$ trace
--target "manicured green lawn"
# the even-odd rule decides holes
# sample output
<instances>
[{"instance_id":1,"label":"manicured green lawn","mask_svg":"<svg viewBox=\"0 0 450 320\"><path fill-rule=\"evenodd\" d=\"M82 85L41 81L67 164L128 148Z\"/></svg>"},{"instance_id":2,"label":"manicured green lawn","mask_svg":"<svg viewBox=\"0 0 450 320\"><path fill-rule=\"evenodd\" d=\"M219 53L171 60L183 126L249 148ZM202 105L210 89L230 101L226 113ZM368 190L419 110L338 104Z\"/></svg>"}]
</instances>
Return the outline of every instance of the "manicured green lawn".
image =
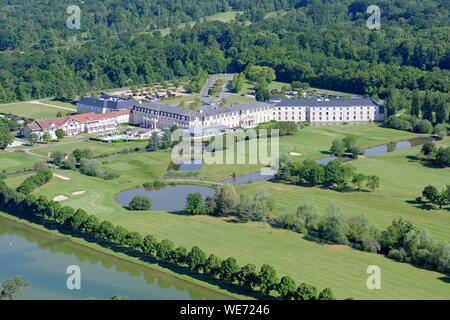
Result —
<instances>
[{"instance_id":1,"label":"manicured green lawn","mask_svg":"<svg viewBox=\"0 0 450 320\"><path fill-rule=\"evenodd\" d=\"M229 11L225 12L221 12L204 18L203 19L210 21L218 21L226 23L235 20L236 16L238 13L242 13L242 11ZM157 29L161 34L163 36L170 34L171 30L171 28L164 28L162 29ZM183 23L176 26L180 29L184 28L188 25L191 27L196 24L194 23L196 22L189 22L187 23Z\"/></svg>"},{"instance_id":2,"label":"manicured green lawn","mask_svg":"<svg viewBox=\"0 0 450 320\"><path fill-rule=\"evenodd\" d=\"M255 102L257 101L253 98L248 97L246 96L242 96L234 94L232 94L224 100L225 106L228 106L232 104L246 103L251 102Z\"/></svg>"},{"instance_id":3,"label":"manicured green lawn","mask_svg":"<svg viewBox=\"0 0 450 320\"><path fill-rule=\"evenodd\" d=\"M194 102L197 98L198 100L198 95L191 95L189 96L184 96L176 97L172 97L161 100L161 103L170 105L175 104L179 104L182 102L183 102L187 105L185 106L188 107L190 103Z\"/></svg>"},{"instance_id":4,"label":"manicured green lawn","mask_svg":"<svg viewBox=\"0 0 450 320\"><path fill-rule=\"evenodd\" d=\"M43 159L37 156L27 154L23 152L6 152L0 151L0 171L6 170L8 172L14 172L33 167L34 163Z\"/></svg>"},{"instance_id":5,"label":"manicured green lawn","mask_svg":"<svg viewBox=\"0 0 450 320\"><path fill-rule=\"evenodd\" d=\"M88 149L93 152L94 156L98 156L102 155L106 153L137 147L143 147L148 143L145 141L128 142L120 143L107 143L95 141L88 141L84 142L62 143L53 144L46 146L38 145L33 148L32 152L40 155L47 156L52 152L58 150L63 152L69 154L76 149Z\"/></svg>"},{"instance_id":6,"label":"manicured green lawn","mask_svg":"<svg viewBox=\"0 0 450 320\"><path fill-rule=\"evenodd\" d=\"M162 178L170 161L170 152L154 152L114 156L104 159L104 166L122 173L120 178L110 181L84 176L74 171L57 170L59 174L72 179L67 181L55 177L50 183L38 189L36 194L52 198L58 195L66 195L70 199L62 203L75 207L80 207L90 213L143 234L152 234L161 239L171 239L177 245L191 246L198 245L208 253L214 253L224 258L234 256L240 264L253 263L259 266L264 262L274 266L280 274L289 275L298 283L304 281L315 285L320 288L331 287L338 298L379 299L450 299L450 288L448 276L393 261L376 254L361 252L344 246L324 245L305 240L301 235L290 231L273 229L260 223L241 224L218 218L202 216L187 216L153 211L137 213L125 210L115 201L115 197L120 191L141 186L143 182ZM240 193L251 192L260 188L266 188L276 197L277 207L273 214L295 209L299 204L307 200L316 203L320 210L325 210L330 203L338 204L351 214L366 214L378 227L385 227L394 217L404 216L420 226L428 228L436 238L449 240L450 212L445 210L428 212L417 208L406 201L415 199L426 184L431 183L441 187L450 181L449 169L429 168L406 157L417 154L418 148L355 161L351 164L364 174L378 174L381 180L381 188L373 193L340 193L313 188L305 188L265 182L240 187ZM301 152L305 155L299 159L327 156L320 152L328 150L332 140L351 134L355 135L359 144L364 147L411 137L409 133L370 126L307 127L292 137L281 138L281 150ZM239 174L256 170L258 165L229 167L205 166L201 172L204 176L218 179L235 171ZM368 290L366 286L367 275L366 270L369 265L379 265L382 272L382 290ZM24 177L17 177L6 180L12 186L17 186ZM81 195L72 195L77 191L86 191ZM450 144L448 139L443 144ZM73 146L82 147L81 143Z\"/></svg>"},{"instance_id":7,"label":"manicured green lawn","mask_svg":"<svg viewBox=\"0 0 450 320\"><path fill-rule=\"evenodd\" d=\"M71 111L51 107L43 105L28 103L16 103L14 104L0 105L0 113L8 113L17 115L23 117L34 119L36 120L41 119L45 119L55 117L57 116L58 112L60 112L64 115Z\"/></svg>"},{"instance_id":8,"label":"manicured green lawn","mask_svg":"<svg viewBox=\"0 0 450 320\"><path fill-rule=\"evenodd\" d=\"M361 252L344 246L322 245L303 239L302 235L288 231L275 229L256 223L240 224L212 217L200 216L187 216L158 212L144 212L140 213L130 212L120 207L113 199L117 191L138 186L138 178L134 179L135 183L127 181L128 174L133 177L135 168L128 168L123 177L113 181L105 181L80 175L76 172L64 171L57 172L72 179L68 181L54 178L51 183L41 188L38 193L51 197L65 193L70 199L63 204L84 208L89 212L132 230L138 231L144 234L152 234L161 239L171 239L177 245L191 246L198 245L209 253L213 252L222 257L234 256L240 264L253 263L259 266L263 263L274 265L280 274L290 275L299 283L303 281L313 284L320 288L331 287L338 298L375 299L450 299L449 285L445 281L445 275L416 268L409 265L395 262L379 255ZM379 265L382 271L382 290L367 290L366 285L366 270L369 265ZM159 154L155 157L148 154L149 159L134 159L138 161L149 161L157 173L164 168L165 154ZM76 191L87 191L78 197L71 194Z\"/></svg>"},{"instance_id":9,"label":"manicured green lawn","mask_svg":"<svg viewBox=\"0 0 450 320\"><path fill-rule=\"evenodd\" d=\"M276 200L277 204L273 214L277 215L287 211L294 212L299 205L308 201L314 203L320 211L325 212L329 204L338 205L350 214L361 215L367 215L372 223L383 229L390 224L395 217L403 217L413 222L420 227L428 229L432 235L438 239L450 241L450 211L446 209L440 210L424 210L413 203L416 197L420 196L423 189L426 185L431 184L441 188L450 183L450 170L446 168L432 168L410 159L409 157L414 156L420 152L420 146L409 150L404 150L374 157L369 157L349 163L358 170L357 171L367 175L378 175L380 179L380 188L374 192L356 192L342 193L314 187L304 187L288 185L279 183L261 182L246 185L241 188L241 192L253 193L258 189L267 189ZM448 139L441 145L450 145L450 139Z\"/></svg>"},{"instance_id":10,"label":"manicured green lawn","mask_svg":"<svg viewBox=\"0 0 450 320\"><path fill-rule=\"evenodd\" d=\"M297 161L302 161L306 159L318 159L327 157L333 140L337 139L341 139L349 135L354 136L358 145L363 148L380 145L393 141L416 137L417 135L407 132L384 128L375 124L370 125L344 125L322 126L312 126L301 129L294 135L280 137L280 155L294 152L301 155L291 157ZM238 175L255 172L259 170L260 165L241 164L237 165L204 165L200 173L204 177L213 180L217 180L231 176L234 171ZM224 154L217 152L217 158L222 159ZM246 150L248 154L248 146Z\"/></svg>"},{"instance_id":11,"label":"manicured green lawn","mask_svg":"<svg viewBox=\"0 0 450 320\"><path fill-rule=\"evenodd\" d=\"M59 101L48 99L44 99L39 101L42 102L42 103L56 106L61 107L72 109L73 109L75 112L77 108L76 105L75 105L71 103Z\"/></svg>"}]
</instances>

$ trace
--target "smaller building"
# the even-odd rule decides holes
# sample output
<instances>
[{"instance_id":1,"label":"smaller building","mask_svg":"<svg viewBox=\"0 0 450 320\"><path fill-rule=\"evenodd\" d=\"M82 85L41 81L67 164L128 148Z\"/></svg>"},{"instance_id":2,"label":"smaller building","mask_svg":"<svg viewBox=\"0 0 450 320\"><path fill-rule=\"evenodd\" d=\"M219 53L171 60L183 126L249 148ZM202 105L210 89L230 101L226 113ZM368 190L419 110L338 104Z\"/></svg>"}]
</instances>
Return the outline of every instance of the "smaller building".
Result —
<instances>
[{"instance_id":1,"label":"smaller building","mask_svg":"<svg viewBox=\"0 0 450 320\"><path fill-rule=\"evenodd\" d=\"M75 136L82 133L93 134L110 134L118 131L120 124L129 122L130 110L121 110L123 111L118 111L101 114L97 114L93 112L64 117L33 121L22 129L22 136L27 137L34 133L41 139L45 133L49 133L52 139L57 139L56 130L61 129L63 130L66 136Z\"/></svg>"},{"instance_id":2,"label":"smaller building","mask_svg":"<svg viewBox=\"0 0 450 320\"><path fill-rule=\"evenodd\" d=\"M134 106L135 102L131 100L124 100L119 97L103 95L98 98L93 98L87 97L82 99L77 102L77 112L80 113L93 112L99 114L118 111L123 110L129 110Z\"/></svg>"}]
</instances>

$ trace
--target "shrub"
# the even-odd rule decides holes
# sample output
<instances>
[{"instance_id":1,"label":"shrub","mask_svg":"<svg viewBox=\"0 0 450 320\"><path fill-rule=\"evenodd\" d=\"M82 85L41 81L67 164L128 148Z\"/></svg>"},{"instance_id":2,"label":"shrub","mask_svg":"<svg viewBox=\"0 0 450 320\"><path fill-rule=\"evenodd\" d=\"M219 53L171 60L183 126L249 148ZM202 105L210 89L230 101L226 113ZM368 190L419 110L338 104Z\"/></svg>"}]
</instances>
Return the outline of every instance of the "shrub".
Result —
<instances>
[{"instance_id":1,"label":"shrub","mask_svg":"<svg viewBox=\"0 0 450 320\"><path fill-rule=\"evenodd\" d=\"M137 211L141 211L150 210L151 208L151 199L147 197L141 196L135 196L130 203L128 207L128 209Z\"/></svg>"},{"instance_id":2,"label":"shrub","mask_svg":"<svg viewBox=\"0 0 450 320\"><path fill-rule=\"evenodd\" d=\"M405 261L406 257L406 251L405 253L404 249L391 249L388 254L388 257L394 260L402 262Z\"/></svg>"},{"instance_id":3,"label":"shrub","mask_svg":"<svg viewBox=\"0 0 450 320\"><path fill-rule=\"evenodd\" d=\"M413 132L418 133L424 134L428 134L432 133L433 129L432 123L428 120L423 119L415 121L413 128Z\"/></svg>"}]
</instances>

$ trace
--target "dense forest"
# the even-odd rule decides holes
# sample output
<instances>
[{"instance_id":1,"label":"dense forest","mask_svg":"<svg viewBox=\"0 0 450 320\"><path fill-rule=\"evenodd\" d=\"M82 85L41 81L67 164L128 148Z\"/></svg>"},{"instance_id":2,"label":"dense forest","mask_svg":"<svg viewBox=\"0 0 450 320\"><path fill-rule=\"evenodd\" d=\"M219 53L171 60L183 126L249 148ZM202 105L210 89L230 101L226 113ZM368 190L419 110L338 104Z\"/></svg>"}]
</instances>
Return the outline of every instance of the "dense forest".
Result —
<instances>
[{"instance_id":1,"label":"dense forest","mask_svg":"<svg viewBox=\"0 0 450 320\"><path fill-rule=\"evenodd\" d=\"M372 1L286 0L214 0L208 1L190 0L188 4L182 0L89 1L79 2L82 20L80 30L71 30L65 27L67 2L60 0L36 1L5 0L0 3L0 102L34 99L52 96L68 99L95 90L156 82L165 79L196 76L204 72L240 72L250 65L272 66L279 81L303 81L313 86L357 93L379 98L399 96L408 100L395 108L410 108L414 94L434 93L449 103L450 77L450 2L442 0L417 1L403 0L378 1L381 11L381 30L370 30L366 27L367 9ZM227 23L203 21L202 17L231 9L242 11L235 20ZM163 38L156 29L175 26L186 21L197 21L196 25L174 30Z\"/></svg>"}]
</instances>

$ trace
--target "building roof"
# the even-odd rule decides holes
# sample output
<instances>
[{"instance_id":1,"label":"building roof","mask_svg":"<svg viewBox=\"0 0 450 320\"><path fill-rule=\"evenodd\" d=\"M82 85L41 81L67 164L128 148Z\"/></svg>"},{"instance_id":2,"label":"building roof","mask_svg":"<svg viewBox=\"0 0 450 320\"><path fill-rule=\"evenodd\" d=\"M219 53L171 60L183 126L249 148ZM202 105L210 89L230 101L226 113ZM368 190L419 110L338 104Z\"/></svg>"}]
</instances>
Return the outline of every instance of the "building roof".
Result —
<instances>
[{"instance_id":1,"label":"building roof","mask_svg":"<svg viewBox=\"0 0 450 320\"><path fill-rule=\"evenodd\" d=\"M154 103L147 103L135 104L136 107L140 107L151 110L161 112L166 112L181 115L181 116L194 117L210 116L227 113L236 112L253 109L257 109L266 107L270 107L270 105L266 103L256 102L248 103L244 103L228 106L227 107L209 106L205 105L199 110L193 110L185 109L174 106L166 105L159 103L152 102Z\"/></svg>"},{"instance_id":2,"label":"building roof","mask_svg":"<svg viewBox=\"0 0 450 320\"><path fill-rule=\"evenodd\" d=\"M343 98L321 99L316 99L318 98L312 99L303 98L299 99L287 99L280 102L276 103L276 106L305 107L343 107L366 106L366 107L373 106L378 106L372 99L368 98Z\"/></svg>"},{"instance_id":3,"label":"building roof","mask_svg":"<svg viewBox=\"0 0 450 320\"><path fill-rule=\"evenodd\" d=\"M42 120L37 120L29 124L28 126L33 130L48 129L54 127L60 127L69 121L70 121L71 117L67 116L65 117L54 118Z\"/></svg>"},{"instance_id":4,"label":"building roof","mask_svg":"<svg viewBox=\"0 0 450 320\"><path fill-rule=\"evenodd\" d=\"M121 110L119 111L110 112L102 114L98 114L93 112L68 116L64 117L60 117L42 120L37 120L32 122L28 124L28 128L33 131L40 130L48 129L54 127L61 127L66 123L71 120L83 123L102 120L107 119L111 119L115 118L119 116L125 115L130 113L130 110Z\"/></svg>"},{"instance_id":5,"label":"building roof","mask_svg":"<svg viewBox=\"0 0 450 320\"><path fill-rule=\"evenodd\" d=\"M116 111L100 114L98 114L93 112L81 114L70 116L71 118L76 120L82 123L107 119L117 118L115 117L126 115L130 113L130 110L118 110L120 111Z\"/></svg>"},{"instance_id":6,"label":"building roof","mask_svg":"<svg viewBox=\"0 0 450 320\"><path fill-rule=\"evenodd\" d=\"M82 104L91 106L99 109L106 108L114 110L126 109L130 109L137 103L132 100L123 100L118 97L108 96L102 96L99 98L94 98L86 97L78 101L76 105Z\"/></svg>"}]
</instances>

